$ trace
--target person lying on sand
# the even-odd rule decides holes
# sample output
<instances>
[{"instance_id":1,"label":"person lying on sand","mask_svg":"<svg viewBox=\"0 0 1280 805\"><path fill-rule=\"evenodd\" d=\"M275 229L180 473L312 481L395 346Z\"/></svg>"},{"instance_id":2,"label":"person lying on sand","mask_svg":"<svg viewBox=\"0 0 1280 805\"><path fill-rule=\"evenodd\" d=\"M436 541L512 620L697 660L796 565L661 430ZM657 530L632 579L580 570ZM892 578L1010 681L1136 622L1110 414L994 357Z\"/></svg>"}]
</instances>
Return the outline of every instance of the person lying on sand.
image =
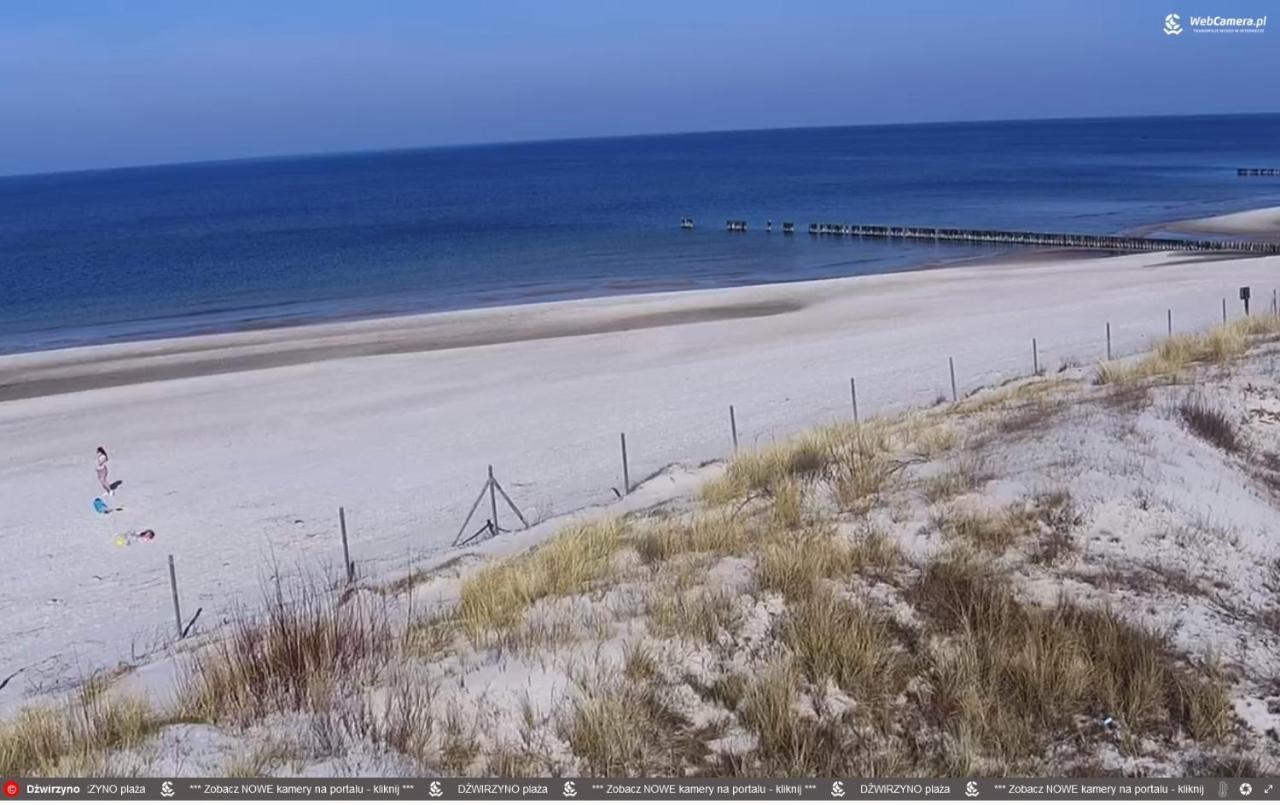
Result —
<instances>
[{"instance_id":1,"label":"person lying on sand","mask_svg":"<svg viewBox=\"0 0 1280 805\"><path fill-rule=\"evenodd\" d=\"M147 542L155 540L155 532L150 529L137 532L132 531L120 533L116 535L115 540L116 544L123 547L138 541L143 541Z\"/></svg>"}]
</instances>

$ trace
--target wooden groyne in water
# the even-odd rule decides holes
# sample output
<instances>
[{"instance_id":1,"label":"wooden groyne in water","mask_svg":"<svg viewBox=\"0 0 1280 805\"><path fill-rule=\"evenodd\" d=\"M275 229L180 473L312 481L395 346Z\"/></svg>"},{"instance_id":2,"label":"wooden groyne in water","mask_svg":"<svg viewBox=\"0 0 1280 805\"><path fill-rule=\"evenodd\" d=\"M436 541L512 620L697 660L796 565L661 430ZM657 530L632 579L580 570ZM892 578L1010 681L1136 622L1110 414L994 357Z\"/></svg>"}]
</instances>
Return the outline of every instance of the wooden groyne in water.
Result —
<instances>
[{"instance_id":1,"label":"wooden groyne in water","mask_svg":"<svg viewBox=\"0 0 1280 805\"><path fill-rule=\"evenodd\" d=\"M1041 246L1122 252L1161 252L1166 251L1256 254L1280 254L1280 243L1253 241L1201 240L1019 231L987 230L923 227L880 226L852 224L814 223L809 225L809 234L887 239L902 239Z\"/></svg>"},{"instance_id":2,"label":"wooden groyne in water","mask_svg":"<svg viewBox=\"0 0 1280 805\"><path fill-rule=\"evenodd\" d=\"M1280 168L1237 168L1237 176L1280 176Z\"/></svg>"}]
</instances>

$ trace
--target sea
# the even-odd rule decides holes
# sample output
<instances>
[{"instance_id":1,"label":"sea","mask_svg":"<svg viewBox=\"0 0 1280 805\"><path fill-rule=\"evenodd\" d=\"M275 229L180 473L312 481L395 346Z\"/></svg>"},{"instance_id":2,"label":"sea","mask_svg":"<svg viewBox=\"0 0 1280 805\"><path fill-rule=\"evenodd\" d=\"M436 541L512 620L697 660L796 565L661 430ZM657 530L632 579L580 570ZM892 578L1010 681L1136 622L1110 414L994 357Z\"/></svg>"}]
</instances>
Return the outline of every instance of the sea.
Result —
<instances>
[{"instance_id":1,"label":"sea","mask_svg":"<svg viewBox=\"0 0 1280 805\"><path fill-rule=\"evenodd\" d=\"M1050 120L840 127L620 137L195 163L0 178L0 353L348 319L644 292L708 288L894 272L969 260L1001 251L993 247L811 237L805 231L810 221L1116 233L1179 219L1280 204L1280 177L1237 177L1237 167L1280 167L1279 115ZM727 218L748 221L744 234L724 231ZM796 235L781 234L783 221L796 223ZM692 231L679 228L683 216L695 220Z\"/></svg>"}]
</instances>

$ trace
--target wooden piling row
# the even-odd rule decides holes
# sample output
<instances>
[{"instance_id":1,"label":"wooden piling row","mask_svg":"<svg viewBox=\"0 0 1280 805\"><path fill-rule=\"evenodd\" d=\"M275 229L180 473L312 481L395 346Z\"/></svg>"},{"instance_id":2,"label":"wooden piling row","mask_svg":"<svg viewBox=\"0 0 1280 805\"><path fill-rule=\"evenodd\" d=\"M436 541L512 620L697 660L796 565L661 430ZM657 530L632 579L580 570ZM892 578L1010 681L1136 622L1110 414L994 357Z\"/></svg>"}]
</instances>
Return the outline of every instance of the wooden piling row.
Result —
<instances>
[{"instance_id":1,"label":"wooden piling row","mask_svg":"<svg viewBox=\"0 0 1280 805\"><path fill-rule=\"evenodd\" d=\"M963 229L949 228L884 226L852 224L813 223L808 226L810 235L831 235L886 239L902 239L1030 245L1054 247L1129 252L1156 252L1169 251L1192 252L1221 252L1259 254L1280 254L1280 243L1254 241L1200 240L1021 231Z\"/></svg>"}]
</instances>

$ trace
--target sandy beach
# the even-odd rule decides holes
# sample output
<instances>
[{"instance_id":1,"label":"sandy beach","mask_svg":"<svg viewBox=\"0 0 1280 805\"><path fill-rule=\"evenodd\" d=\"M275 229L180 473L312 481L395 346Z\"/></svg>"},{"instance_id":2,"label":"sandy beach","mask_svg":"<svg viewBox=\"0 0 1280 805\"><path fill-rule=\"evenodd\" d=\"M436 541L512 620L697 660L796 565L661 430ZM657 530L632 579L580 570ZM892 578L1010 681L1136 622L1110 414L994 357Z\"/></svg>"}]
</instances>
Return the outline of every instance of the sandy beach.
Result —
<instances>
[{"instance_id":1,"label":"sandy beach","mask_svg":"<svg viewBox=\"0 0 1280 805\"><path fill-rule=\"evenodd\" d=\"M1280 237L1280 207L1267 207L1228 214L1178 222L1161 228L1173 232L1191 234L1228 235L1252 237L1264 239L1272 239Z\"/></svg>"},{"instance_id":2,"label":"sandy beach","mask_svg":"<svg viewBox=\"0 0 1280 805\"><path fill-rule=\"evenodd\" d=\"M1031 373L1033 337L1046 370L1104 359L1108 321L1115 356L1137 352L1165 333L1167 309L1177 332L1220 322L1224 297L1231 317L1241 316L1238 286L1252 286L1256 309L1270 305L1280 257L1211 261L1157 254L1053 261L1028 260L829 281L600 299L27 354L0 358L0 542L7 559L0 573L6 616L0 628L0 680L23 669L0 693L0 710L101 667L135 660L170 643L174 629L165 556L174 554L187 618L202 607L200 625L209 628L256 601L271 576L340 568L337 509L346 507L353 556L364 578L389 579L445 557L490 465L531 521L610 503L622 481L617 434L626 431L633 483L673 464L694 467L732 452L727 406L735 405L740 443L745 449L850 414L849 378L856 375L862 416L929 403L950 392L947 358L954 358L959 393ZM123 481L109 516L95 514L94 447L109 449L111 477ZM150 528L156 541L118 548L114 535Z\"/></svg>"}]
</instances>

